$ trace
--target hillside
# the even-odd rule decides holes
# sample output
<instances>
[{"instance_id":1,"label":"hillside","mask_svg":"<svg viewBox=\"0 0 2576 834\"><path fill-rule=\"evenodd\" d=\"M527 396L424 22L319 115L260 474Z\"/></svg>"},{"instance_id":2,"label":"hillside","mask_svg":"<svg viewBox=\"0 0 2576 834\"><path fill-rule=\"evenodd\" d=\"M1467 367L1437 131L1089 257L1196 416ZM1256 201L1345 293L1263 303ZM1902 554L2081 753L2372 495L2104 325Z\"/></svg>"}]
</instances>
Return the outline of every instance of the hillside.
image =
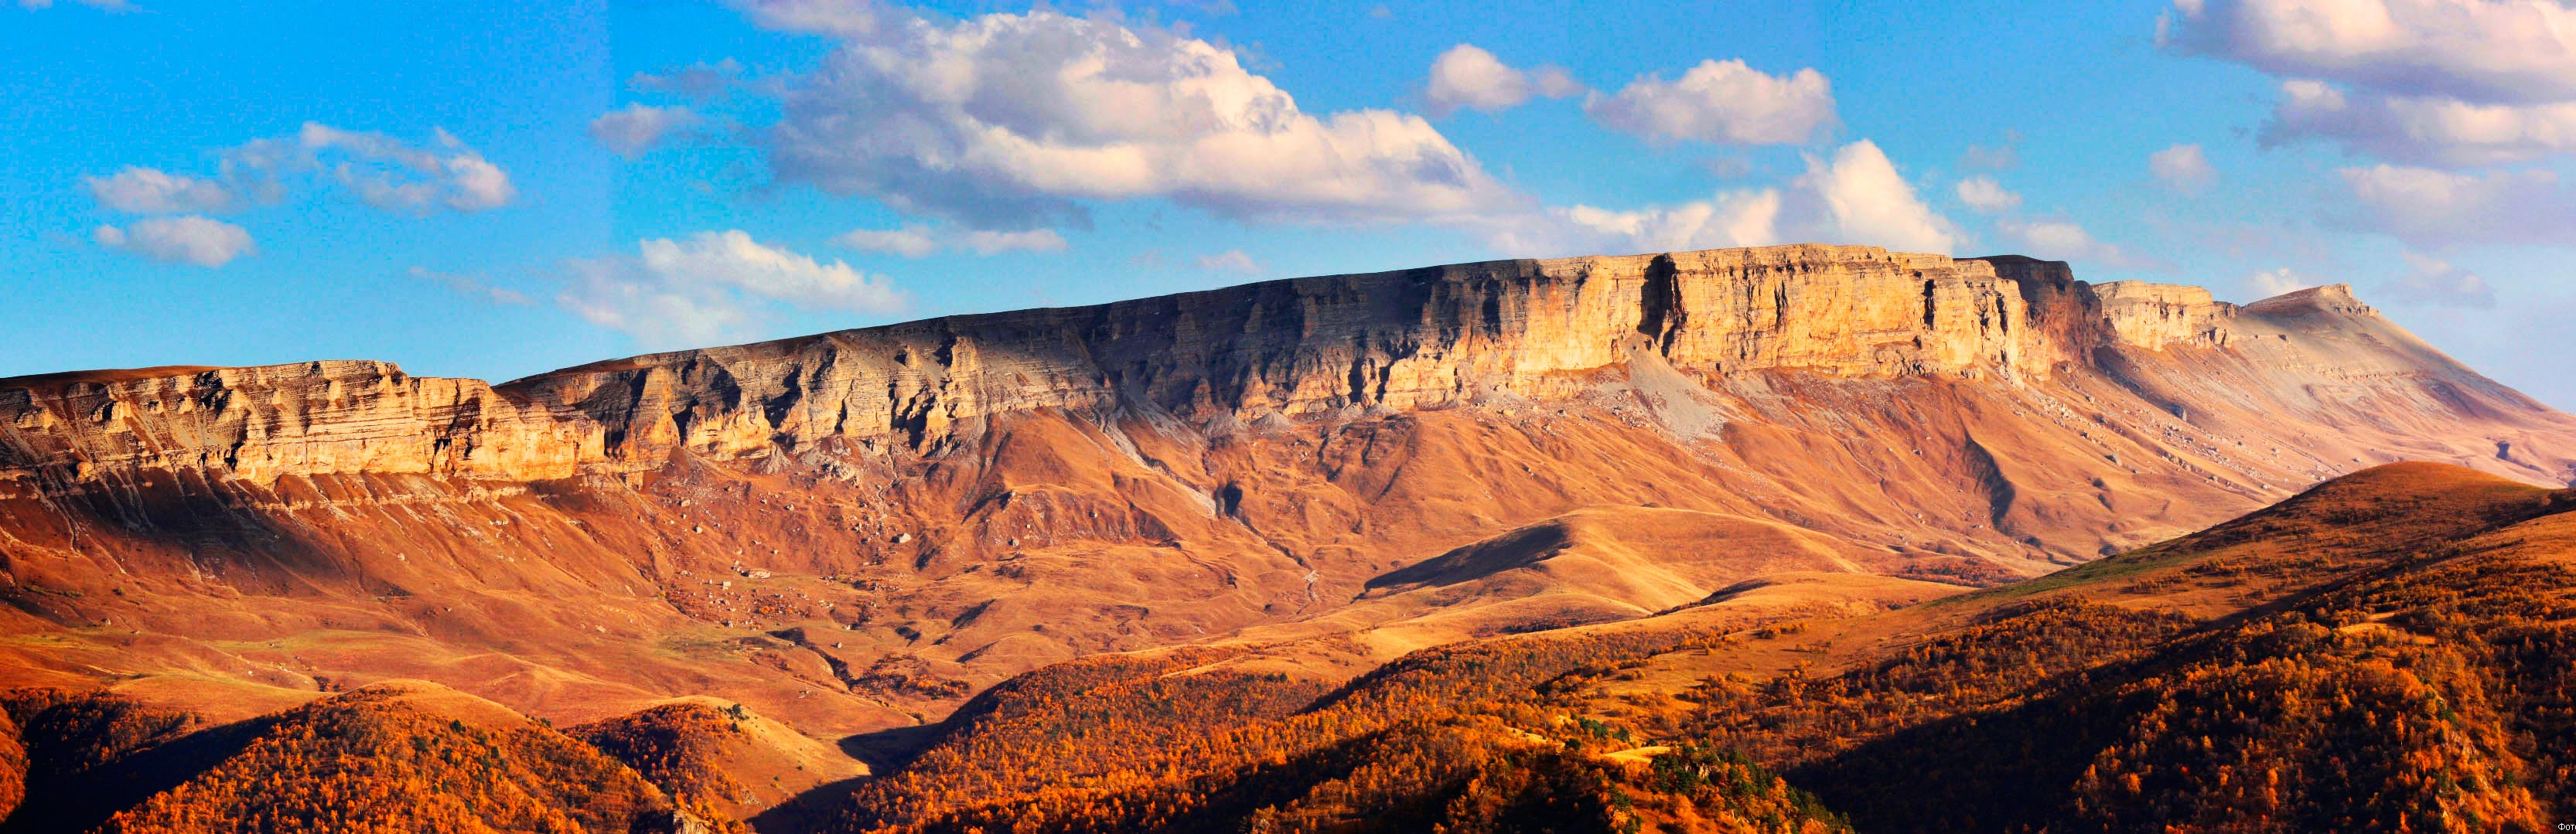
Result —
<instances>
[{"instance_id":1,"label":"hillside","mask_svg":"<svg viewBox=\"0 0 2576 834\"><path fill-rule=\"evenodd\" d=\"M2412 464L2369 469L2213 530L2030 583L1858 616L1797 619L1735 630L1708 627L1691 613L1425 650L1299 708L1238 699L1277 685L1222 676L1198 656L1146 665L1063 667L1014 680L891 779L862 788L846 831L962 831L1007 820L1018 831L1203 830L1253 822L1272 831L1519 830L1488 809L1532 802L1569 815L1556 830L1833 830L1847 818L1858 830L2540 830L2572 809L2560 788L2570 763L2553 742L2570 731L2566 656L2576 632L2576 490L2541 490L2450 467ZM1659 791L1713 770L1745 783L1718 793L1742 806ZM1567 766L1592 768L1572 792L1558 782Z\"/></svg>"},{"instance_id":2,"label":"hillside","mask_svg":"<svg viewBox=\"0 0 2576 834\"><path fill-rule=\"evenodd\" d=\"M2193 286L2078 282L2061 262L1898 253L1856 246L1788 246L1476 264L1287 280L1097 306L973 315L600 362L505 383L414 377L372 360L73 372L0 380L0 687L92 694L218 737L391 681L424 680L581 734L664 799L783 832L820 818L933 831L1040 802L1069 827L1176 824L1273 807L1279 826L1326 827L1351 807L1466 831L1513 815L1439 792L1491 780L1614 816L1636 806L1730 830L1885 819L1814 762L1771 755L1770 739L1687 723L1705 676L1839 675L1881 652L1978 628L1989 607L2076 587L2136 616L2074 656L2148 643L2317 592L2390 534L2376 515L2323 513L2293 537L2243 513L2320 501L2311 484L2377 484L2400 459L2466 468L2388 495L2538 494L2576 479L2576 421L2477 374L2395 326L2338 284L2236 306ZM1043 729L1127 742L1112 752L1075 745L993 775L997 750L1029 755L1011 693L1050 692ZM2214 535L2270 544L2224 562L2321 558L2335 569L2181 576ZM178 783L140 778L95 806L123 810ZM1574 680L1627 694L1576 722ZM1565 752L1539 771L1502 773L1532 745ZM1657 774L1659 745L1700 775ZM1816 793L1758 790L1773 771ZM1508 674L1466 683L1443 663ZM2421 531L2446 547L2469 532Z\"/></svg>"}]
</instances>

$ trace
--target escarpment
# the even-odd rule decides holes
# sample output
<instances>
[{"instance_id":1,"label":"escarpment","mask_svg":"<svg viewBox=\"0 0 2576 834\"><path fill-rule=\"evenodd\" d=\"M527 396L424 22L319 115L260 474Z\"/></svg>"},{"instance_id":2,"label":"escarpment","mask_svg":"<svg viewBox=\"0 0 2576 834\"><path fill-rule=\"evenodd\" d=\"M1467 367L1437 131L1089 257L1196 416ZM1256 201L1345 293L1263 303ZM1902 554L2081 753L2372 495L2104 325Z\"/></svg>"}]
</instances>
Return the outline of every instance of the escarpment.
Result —
<instances>
[{"instance_id":1,"label":"escarpment","mask_svg":"<svg viewBox=\"0 0 2576 834\"><path fill-rule=\"evenodd\" d=\"M623 461L656 462L674 445L721 456L842 436L868 444L935 445L959 423L1027 409L1132 410L1202 424L1375 407L1409 410L1475 402L1494 395L1559 399L1588 385L1582 377L1645 351L1698 373L1794 369L1848 376L1944 373L2014 367L2033 340L2014 334L2013 323L2030 315L2019 296L1984 263L1858 247L1804 246L1538 261L1502 261L1383 273L1295 279L1090 307L962 316L759 344L661 354L574 368L511 383L505 390L609 426L611 453Z\"/></svg>"},{"instance_id":2,"label":"escarpment","mask_svg":"<svg viewBox=\"0 0 2576 834\"><path fill-rule=\"evenodd\" d=\"M2540 484L2576 481L2576 422L2452 361L2335 286L2235 306L2194 287L2078 281L2065 264L2011 256L1956 258L1851 246L1784 247L1498 262L1277 281L1086 307L969 315L600 362L504 383L414 377L380 361L81 372L0 381L0 622L54 642L0 643L0 680L63 685L106 677L200 681L213 668L243 683L306 692L393 677L425 678L569 721L678 694L722 696L807 728L856 733L931 719L1004 676L1083 655L1203 643L1303 653L1282 668L1361 670L1412 649L1480 635L1642 617L1784 570L1991 585L2196 530L2337 475L2391 460L2440 460Z\"/></svg>"},{"instance_id":3,"label":"escarpment","mask_svg":"<svg viewBox=\"0 0 2576 834\"><path fill-rule=\"evenodd\" d=\"M642 356L567 369L493 387L477 381L409 377L387 362L328 361L253 368L78 373L0 381L0 411L12 429L0 446L0 474L21 484L164 466L267 482L282 474L390 472L520 480L567 478L585 467L625 470L658 468L675 448L722 458L798 449L835 437L867 447L931 450L964 423L1040 408L1163 416L1201 427L1354 409L1433 409L1501 396L1558 400L1589 388L1588 376L1646 352L1703 381L1762 371L1795 371L1839 378L1987 375L2044 379L2061 363L2095 364L2102 349L2222 348L2254 318L2289 307L2237 308L2194 286L2074 282L2062 264L2014 257L1959 259L1849 246L1790 246L1647 255L1491 262L1371 274L1292 279L1105 305L959 316L747 345ZM2356 302L2344 313L2376 319Z\"/></svg>"},{"instance_id":4,"label":"escarpment","mask_svg":"<svg viewBox=\"0 0 2576 834\"><path fill-rule=\"evenodd\" d=\"M529 480L570 477L580 464L601 459L601 428L590 421L558 419L478 380L411 377L389 362L317 361L285 365L233 368L166 368L53 374L0 381L0 413L8 432L0 437L0 477L28 489L120 476L147 469L199 472L266 483L288 474L368 472Z\"/></svg>"}]
</instances>

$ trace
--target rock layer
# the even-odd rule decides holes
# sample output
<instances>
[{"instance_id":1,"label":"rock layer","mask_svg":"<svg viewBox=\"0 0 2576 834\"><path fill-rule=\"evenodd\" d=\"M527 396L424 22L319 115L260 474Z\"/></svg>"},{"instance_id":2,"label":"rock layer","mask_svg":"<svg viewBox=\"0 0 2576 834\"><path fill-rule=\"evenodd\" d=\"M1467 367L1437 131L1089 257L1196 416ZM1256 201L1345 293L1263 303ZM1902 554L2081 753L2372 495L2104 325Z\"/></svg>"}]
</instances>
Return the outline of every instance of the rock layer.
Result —
<instances>
[{"instance_id":1,"label":"rock layer","mask_svg":"<svg viewBox=\"0 0 2576 834\"><path fill-rule=\"evenodd\" d=\"M750 345L650 355L572 368L493 388L479 381L409 377L387 362L333 361L250 368L109 372L0 380L0 412L12 429L0 446L0 478L63 483L136 468L187 467L267 483L284 474L382 472L525 480L564 479L586 466L626 470L658 468L676 447L719 458L804 448L828 438L922 450L939 447L961 423L1040 408L1167 415L1199 426L1367 407L1413 410L1476 402L1496 394L1557 400L1588 387L1586 376L1645 351L1702 380L1751 371L1790 370L1845 378L1994 373L2043 379L2062 361L2092 362L2097 350L2219 347L2299 302L2239 309L2194 286L2074 282L2062 265L2017 258L1959 259L1848 246L1794 246L1649 255L1490 262L1386 273L1295 279L1098 306L959 316ZM2432 370L2527 410L2538 406L2453 365ZM2341 288L2327 288L2345 314L2376 318Z\"/></svg>"},{"instance_id":2,"label":"rock layer","mask_svg":"<svg viewBox=\"0 0 2576 834\"><path fill-rule=\"evenodd\" d=\"M2538 405L2419 342L2336 285L2238 306L2191 287L2077 281L2064 264L2009 256L1959 259L1858 247L1795 246L1476 264L1272 282L1104 305L965 316L596 363L502 384L413 377L377 361L88 372L0 381L0 630L77 636L0 645L0 681L248 679L290 689L419 676L570 721L674 695L720 695L809 728L852 733L934 716L1005 675L1081 655L1214 640L1329 648L1288 668L1365 668L1410 648L1499 631L1642 616L1764 574L1799 569L1989 585L2200 528L2334 475L2395 459L2440 460L2550 485L2576 479L2576 419Z\"/></svg>"}]
</instances>

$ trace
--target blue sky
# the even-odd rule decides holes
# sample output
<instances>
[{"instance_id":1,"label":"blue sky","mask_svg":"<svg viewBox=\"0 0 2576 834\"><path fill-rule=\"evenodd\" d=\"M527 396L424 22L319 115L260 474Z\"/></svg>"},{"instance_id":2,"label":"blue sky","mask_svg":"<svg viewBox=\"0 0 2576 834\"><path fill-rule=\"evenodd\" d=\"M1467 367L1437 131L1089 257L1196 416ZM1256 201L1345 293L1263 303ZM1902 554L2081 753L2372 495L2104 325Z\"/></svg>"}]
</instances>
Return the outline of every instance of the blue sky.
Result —
<instances>
[{"instance_id":1,"label":"blue sky","mask_svg":"<svg viewBox=\"0 0 2576 834\"><path fill-rule=\"evenodd\" d=\"M2081 17L2044 3L1349 4L907 5L808 1L408 4L17 0L0 10L0 250L0 306L14 315L0 375L95 367L385 358L419 374L505 379L612 356L980 311L1095 302L1273 278L1488 259L1826 240L1967 255L2013 252L2074 261L2080 277L2198 283L2240 302L2301 285L2341 281L2440 347L2558 407L2576 406L2576 286L2576 13L2552 0L2181 0L2091 4Z\"/></svg>"}]
</instances>

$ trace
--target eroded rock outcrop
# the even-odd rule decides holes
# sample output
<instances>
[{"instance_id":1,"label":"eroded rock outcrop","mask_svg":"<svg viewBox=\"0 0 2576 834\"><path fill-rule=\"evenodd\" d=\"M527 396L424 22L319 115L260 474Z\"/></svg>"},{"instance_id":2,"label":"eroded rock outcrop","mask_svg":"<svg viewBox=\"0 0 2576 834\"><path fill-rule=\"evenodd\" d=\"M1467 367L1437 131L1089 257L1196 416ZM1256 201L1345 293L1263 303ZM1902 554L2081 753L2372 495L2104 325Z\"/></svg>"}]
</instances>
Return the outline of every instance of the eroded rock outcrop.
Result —
<instances>
[{"instance_id":1,"label":"eroded rock outcrop","mask_svg":"<svg viewBox=\"0 0 2576 834\"><path fill-rule=\"evenodd\" d=\"M2392 459L2439 460L2553 485L2576 478L2576 422L2460 365L2333 286L2238 306L2191 287L2078 281L2062 262L1892 253L1871 247L1792 246L1612 257L1506 261L1279 281L1095 306L955 317L594 363L503 384L412 377L376 361L86 372L0 381L0 626L89 634L62 644L0 644L0 682L216 669L291 689L386 675L433 677L524 708L710 693L841 733L905 724L1008 674L1081 655L1213 640L1295 641L1343 634L1355 668L1462 635L1641 616L1770 571L1801 569L1989 585L2201 528L2326 478ZM1403 568L1450 552L1523 554L1423 577ZM1522 553L1515 530L1588 530L1570 545Z\"/></svg>"},{"instance_id":2,"label":"eroded rock outcrop","mask_svg":"<svg viewBox=\"0 0 2576 834\"><path fill-rule=\"evenodd\" d=\"M285 365L231 368L173 368L67 373L0 381L0 416L8 431L0 437L0 478L16 481L21 489L74 483L146 469L203 471L262 482L287 474L366 472L531 480L570 477L581 463L601 460L601 427L588 420L563 420L499 393L481 380L411 377L389 362L318 361Z\"/></svg>"},{"instance_id":3,"label":"eroded rock outcrop","mask_svg":"<svg viewBox=\"0 0 2576 834\"><path fill-rule=\"evenodd\" d=\"M1622 364L1642 350L1700 378L1781 369L1842 377L2003 374L2040 379L2061 362L2095 363L2099 349L2222 348L2269 317L2320 311L2376 319L2342 287L2311 289L2246 308L2214 300L2205 288L2126 281L2086 286L2058 264L2013 257L1958 259L1850 246L1788 246L1633 256L1477 263L1395 272L1295 279L1089 307L960 316L749 345L650 355L572 368L493 388L478 381L408 377L389 363L336 361L250 368L106 372L0 381L1 471L23 482L42 472L76 480L138 467L186 467L265 482L285 473L390 472L524 480L566 478L583 466L653 469L677 447L721 458L803 447L837 436L869 447L935 448L961 423L1039 408L1155 414L1201 426L1347 409L1443 407L1499 395L1552 400L1585 388L1586 374Z\"/></svg>"}]
</instances>

